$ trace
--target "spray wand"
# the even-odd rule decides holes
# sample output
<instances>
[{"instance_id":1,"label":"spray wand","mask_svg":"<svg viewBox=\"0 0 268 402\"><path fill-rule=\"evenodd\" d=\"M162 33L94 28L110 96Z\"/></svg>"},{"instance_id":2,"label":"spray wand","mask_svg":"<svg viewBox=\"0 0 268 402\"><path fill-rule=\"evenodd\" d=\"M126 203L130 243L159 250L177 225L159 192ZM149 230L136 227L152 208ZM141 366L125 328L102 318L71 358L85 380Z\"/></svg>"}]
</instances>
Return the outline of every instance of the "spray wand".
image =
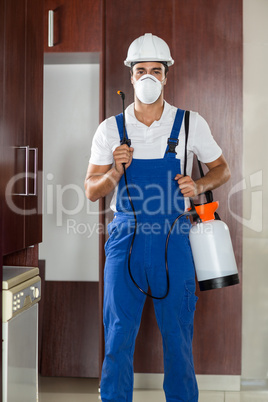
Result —
<instances>
[{"instance_id":1,"label":"spray wand","mask_svg":"<svg viewBox=\"0 0 268 402\"><path fill-rule=\"evenodd\" d=\"M125 103L124 105L125 98L125 94L121 91L120 90L116 93L120 95L122 100L123 114L123 138L120 142L120 145L127 144L130 148L131 142L131 140L126 137L125 119ZM124 163L123 165L125 165Z\"/></svg>"}]
</instances>

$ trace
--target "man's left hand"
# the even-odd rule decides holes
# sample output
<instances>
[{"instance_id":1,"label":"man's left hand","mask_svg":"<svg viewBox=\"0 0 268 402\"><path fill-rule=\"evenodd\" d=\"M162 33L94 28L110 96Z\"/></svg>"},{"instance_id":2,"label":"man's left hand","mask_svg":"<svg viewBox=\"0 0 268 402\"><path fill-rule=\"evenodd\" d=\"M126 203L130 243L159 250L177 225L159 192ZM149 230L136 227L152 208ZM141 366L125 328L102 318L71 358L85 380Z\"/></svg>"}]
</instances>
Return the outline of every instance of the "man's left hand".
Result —
<instances>
[{"instance_id":1,"label":"man's left hand","mask_svg":"<svg viewBox=\"0 0 268 402\"><path fill-rule=\"evenodd\" d=\"M189 176L185 176L180 174L178 174L175 176L175 180L177 181L182 194L185 197L190 197L192 198L198 195L197 186L197 185L193 179Z\"/></svg>"}]
</instances>

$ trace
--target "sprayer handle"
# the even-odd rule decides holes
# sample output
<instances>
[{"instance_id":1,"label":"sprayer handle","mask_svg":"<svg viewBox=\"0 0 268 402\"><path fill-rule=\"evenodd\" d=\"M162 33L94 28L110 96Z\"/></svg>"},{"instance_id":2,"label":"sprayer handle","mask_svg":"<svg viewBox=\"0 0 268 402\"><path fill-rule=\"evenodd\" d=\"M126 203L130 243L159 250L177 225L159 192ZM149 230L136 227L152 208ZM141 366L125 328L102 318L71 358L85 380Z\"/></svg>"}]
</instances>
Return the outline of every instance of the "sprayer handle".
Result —
<instances>
[{"instance_id":1,"label":"sprayer handle","mask_svg":"<svg viewBox=\"0 0 268 402\"><path fill-rule=\"evenodd\" d=\"M131 145L131 140L126 138L125 136L120 142L120 146L121 145L127 144L129 148Z\"/></svg>"}]
</instances>

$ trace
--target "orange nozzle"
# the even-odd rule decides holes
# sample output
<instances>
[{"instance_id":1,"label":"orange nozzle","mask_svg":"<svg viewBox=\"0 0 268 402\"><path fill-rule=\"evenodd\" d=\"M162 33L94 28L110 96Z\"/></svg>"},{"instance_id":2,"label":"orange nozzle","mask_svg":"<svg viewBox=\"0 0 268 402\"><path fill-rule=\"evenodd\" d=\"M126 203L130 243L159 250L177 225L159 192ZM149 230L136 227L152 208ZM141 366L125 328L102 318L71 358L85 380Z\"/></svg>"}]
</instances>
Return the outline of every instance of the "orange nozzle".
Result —
<instances>
[{"instance_id":1,"label":"orange nozzle","mask_svg":"<svg viewBox=\"0 0 268 402\"><path fill-rule=\"evenodd\" d=\"M119 90L118 92L117 90L117 95L118 93L121 97L124 102L125 96L124 92L123 92Z\"/></svg>"},{"instance_id":2,"label":"orange nozzle","mask_svg":"<svg viewBox=\"0 0 268 402\"><path fill-rule=\"evenodd\" d=\"M219 205L219 203L220 202L216 201L214 202L203 204L196 206L195 207L197 213L203 222L204 221L214 220L215 218L214 214L217 209Z\"/></svg>"}]
</instances>

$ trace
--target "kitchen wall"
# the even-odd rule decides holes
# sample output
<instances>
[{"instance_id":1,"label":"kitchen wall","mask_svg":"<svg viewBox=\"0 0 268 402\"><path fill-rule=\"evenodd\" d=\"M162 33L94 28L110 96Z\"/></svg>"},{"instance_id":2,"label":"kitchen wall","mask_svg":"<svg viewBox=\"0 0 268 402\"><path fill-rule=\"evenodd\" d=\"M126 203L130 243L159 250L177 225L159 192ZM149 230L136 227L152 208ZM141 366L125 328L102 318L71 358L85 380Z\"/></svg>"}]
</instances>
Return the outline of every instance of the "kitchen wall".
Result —
<instances>
[{"instance_id":1,"label":"kitchen wall","mask_svg":"<svg viewBox=\"0 0 268 402\"><path fill-rule=\"evenodd\" d=\"M55 55L44 65L44 171L43 226L43 242L40 246L40 259L46 260L46 280L57 281L98 281L98 234L99 230L98 203L91 203L84 195L84 182L93 135L99 123L99 62L90 63L82 62L70 64L70 60L59 58L60 63L55 65Z\"/></svg>"},{"instance_id":2,"label":"kitchen wall","mask_svg":"<svg viewBox=\"0 0 268 402\"><path fill-rule=\"evenodd\" d=\"M268 377L268 213L267 209L268 201L268 182L267 178L268 166L267 152L268 148L268 137L267 133L268 117L268 27L267 23L268 17L268 0L244 0L244 127L243 171L244 179L237 187L237 191L243 191L243 201L244 205L243 218L237 217L243 225L243 326L242 349L242 380L258 380L258 384L265 384Z\"/></svg>"}]
</instances>

